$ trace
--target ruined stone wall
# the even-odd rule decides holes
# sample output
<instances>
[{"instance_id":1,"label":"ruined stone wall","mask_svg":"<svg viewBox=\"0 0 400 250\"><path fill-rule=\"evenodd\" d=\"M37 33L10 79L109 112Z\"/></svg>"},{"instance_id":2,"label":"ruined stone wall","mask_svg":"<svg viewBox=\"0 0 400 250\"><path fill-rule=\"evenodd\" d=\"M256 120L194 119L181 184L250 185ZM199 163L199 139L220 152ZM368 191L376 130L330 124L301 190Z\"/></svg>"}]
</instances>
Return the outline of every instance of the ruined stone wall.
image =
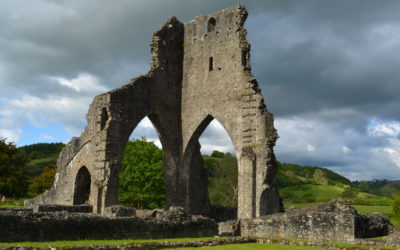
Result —
<instances>
[{"instance_id":1,"label":"ruined stone wall","mask_svg":"<svg viewBox=\"0 0 400 250\"><path fill-rule=\"evenodd\" d=\"M389 218L380 214L364 215L358 213L355 209L351 207L349 202L345 200L340 199L322 204L316 207L296 210L291 210L285 213L280 213L261 217L253 219L240 220L240 228L241 236L254 237L277 238L281 238L302 239L316 241L351 241L357 238L363 238L376 237L388 235L391 228Z\"/></svg>"},{"instance_id":2,"label":"ruined stone wall","mask_svg":"<svg viewBox=\"0 0 400 250\"><path fill-rule=\"evenodd\" d=\"M230 8L197 18L186 24L182 24L174 17L169 19L153 36L151 47L152 56L151 69L149 73L134 79L126 85L95 97L86 116L88 123L84 131L79 138L73 138L60 154L55 181L51 189L42 195L26 202L26 205L49 204L78 205L84 202L92 205L95 213L102 213L106 207L118 204L118 179L123 152L130 135L140 121L147 116L156 128L164 151L164 173L167 192L167 206L182 206L191 214L210 214L210 208L207 187L207 176L200 150L199 137L213 119L217 119L224 127L229 134L235 148L239 166L238 195L238 218L251 218L282 211L283 207L275 183L276 166L273 149L277 135L273 125L273 116L267 111L257 82L250 72L250 46L245 39L246 31L243 26L247 16L245 8L241 6L235 6Z\"/></svg>"}]
</instances>

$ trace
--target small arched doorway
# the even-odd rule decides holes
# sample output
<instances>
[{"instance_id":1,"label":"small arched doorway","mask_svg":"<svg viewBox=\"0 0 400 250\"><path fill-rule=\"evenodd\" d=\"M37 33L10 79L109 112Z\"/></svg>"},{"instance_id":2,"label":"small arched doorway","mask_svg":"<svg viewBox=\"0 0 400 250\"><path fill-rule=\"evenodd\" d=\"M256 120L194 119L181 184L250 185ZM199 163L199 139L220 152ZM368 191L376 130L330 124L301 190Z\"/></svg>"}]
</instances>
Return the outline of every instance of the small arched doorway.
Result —
<instances>
[{"instance_id":1,"label":"small arched doorway","mask_svg":"<svg viewBox=\"0 0 400 250\"><path fill-rule=\"evenodd\" d=\"M88 170L85 166L82 166L79 170L78 172L75 180L74 191L73 205L76 205L87 204L89 199L90 193L91 182L91 178L90 174Z\"/></svg>"}]
</instances>

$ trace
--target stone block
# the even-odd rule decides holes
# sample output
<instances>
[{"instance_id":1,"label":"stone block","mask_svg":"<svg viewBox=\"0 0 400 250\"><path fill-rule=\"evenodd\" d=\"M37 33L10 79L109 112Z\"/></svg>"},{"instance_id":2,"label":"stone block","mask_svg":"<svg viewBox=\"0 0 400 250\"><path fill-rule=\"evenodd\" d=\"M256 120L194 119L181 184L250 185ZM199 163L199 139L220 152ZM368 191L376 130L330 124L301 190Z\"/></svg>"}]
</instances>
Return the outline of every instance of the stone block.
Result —
<instances>
[{"instance_id":1,"label":"stone block","mask_svg":"<svg viewBox=\"0 0 400 250\"><path fill-rule=\"evenodd\" d=\"M136 216L136 209L134 208L117 205L113 205L115 206L106 207L104 211L104 215L110 217L127 217Z\"/></svg>"}]
</instances>

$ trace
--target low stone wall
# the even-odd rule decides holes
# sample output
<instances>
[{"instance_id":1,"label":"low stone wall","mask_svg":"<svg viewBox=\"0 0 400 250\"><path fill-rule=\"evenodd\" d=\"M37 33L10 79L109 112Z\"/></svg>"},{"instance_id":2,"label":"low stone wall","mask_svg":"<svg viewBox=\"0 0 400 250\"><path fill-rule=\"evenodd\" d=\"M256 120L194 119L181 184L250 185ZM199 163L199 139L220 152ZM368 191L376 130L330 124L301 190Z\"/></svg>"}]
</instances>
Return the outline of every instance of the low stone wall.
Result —
<instances>
[{"instance_id":1,"label":"low stone wall","mask_svg":"<svg viewBox=\"0 0 400 250\"><path fill-rule=\"evenodd\" d=\"M222 222L232 220L236 220L237 218L237 208L235 207L228 207L216 204L211 204L210 206L210 210L208 216L218 222Z\"/></svg>"},{"instance_id":2,"label":"low stone wall","mask_svg":"<svg viewBox=\"0 0 400 250\"><path fill-rule=\"evenodd\" d=\"M217 227L217 223L210 219L200 216L191 216L184 214L183 209L179 208L173 208L162 213L158 213L158 217L120 217L114 218L90 214L62 212L43 212L21 211L6 210L0 212L0 242L36 241L77 240L84 239L146 239L188 237L204 237L217 235L218 231Z\"/></svg>"},{"instance_id":3,"label":"low stone wall","mask_svg":"<svg viewBox=\"0 0 400 250\"><path fill-rule=\"evenodd\" d=\"M388 217L379 214L371 215L361 215L354 209L350 205L348 201L342 199L338 199L327 203L322 204L316 207L296 210L290 210L285 213L277 214L261 217L257 219L241 220L240 223L241 236L256 237L279 238L290 238L303 239L315 241L344 241L353 240L356 238L361 238L374 237L388 235L391 227Z\"/></svg>"},{"instance_id":4,"label":"low stone wall","mask_svg":"<svg viewBox=\"0 0 400 250\"><path fill-rule=\"evenodd\" d=\"M94 206L85 204L83 205L61 205L42 204L35 206L33 209L34 212L60 212L64 211L74 213L92 213L93 211L93 207Z\"/></svg>"},{"instance_id":5,"label":"low stone wall","mask_svg":"<svg viewBox=\"0 0 400 250\"><path fill-rule=\"evenodd\" d=\"M240 222L237 220L232 220L228 221L220 222L218 224L218 235L221 236L240 236Z\"/></svg>"},{"instance_id":6,"label":"low stone wall","mask_svg":"<svg viewBox=\"0 0 400 250\"><path fill-rule=\"evenodd\" d=\"M136 216L136 210L135 208L127 207L119 205L113 205L115 206L106 207L103 215L111 217L127 217Z\"/></svg>"}]
</instances>

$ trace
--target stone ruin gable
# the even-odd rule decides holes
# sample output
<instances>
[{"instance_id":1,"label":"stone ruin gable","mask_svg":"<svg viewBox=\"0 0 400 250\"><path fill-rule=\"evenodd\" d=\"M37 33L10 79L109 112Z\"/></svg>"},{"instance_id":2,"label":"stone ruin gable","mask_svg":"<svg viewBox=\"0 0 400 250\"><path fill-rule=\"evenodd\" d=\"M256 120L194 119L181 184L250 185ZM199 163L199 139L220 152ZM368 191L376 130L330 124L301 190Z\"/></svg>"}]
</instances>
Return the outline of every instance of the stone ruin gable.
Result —
<instances>
[{"instance_id":1,"label":"stone ruin gable","mask_svg":"<svg viewBox=\"0 0 400 250\"><path fill-rule=\"evenodd\" d=\"M184 162L193 159L199 148L198 139L211 121L216 118L223 126L229 135L235 148L239 168L238 218L251 218L282 211L282 206L275 182L276 167L274 155L272 149L277 138L277 134L274 128L272 114L267 110L257 82L250 70L250 46L246 40L246 31L243 26L247 16L247 10L241 6L237 6L204 16L200 16L185 24L184 55L182 93L182 122ZM200 193L198 182L189 181L189 195L198 198L192 200L191 209L195 210L208 201L207 194ZM194 169L195 165L202 168L201 164L188 164L196 174L207 178L206 174L198 174L203 169ZM189 178L194 175L189 172ZM208 189L203 188L204 193Z\"/></svg>"},{"instance_id":2,"label":"stone ruin gable","mask_svg":"<svg viewBox=\"0 0 400 250\"><path fill-rule=\"evenodd\" d=\"M51 189L38 197L27 201L25 205L52 204L77 205L87 200L85 195L89 195L87 202L93 206L95 212L102 213L106 207L118 204L118 177L123 152L130 135L140 121L147 115L156 128L164 150L164 173L167 192L167 206L182 206L190 213L208 215L210 211L207 186L207 177L200 151L199 137L212 120L216 119L222 124L232 140L238 160L239 178L238 183L238 218L252 218L283 211L283 206L275 184L276 167L273 147L278 136L274 128L272 114L267 110L257 82L250 72L250 46L246 40L246 31L243 26L248 13L243 6L236 6L201 17L183 25L174 17L170 18L163 27L154 33L151 46L152 58L150 73L132 80L129 84L95 97L86 116L88 123L80 138L73 138L60 154L55 181ZM80 191L85 189L90 190L90 194Z\"/></svg>"}]
</instances>

